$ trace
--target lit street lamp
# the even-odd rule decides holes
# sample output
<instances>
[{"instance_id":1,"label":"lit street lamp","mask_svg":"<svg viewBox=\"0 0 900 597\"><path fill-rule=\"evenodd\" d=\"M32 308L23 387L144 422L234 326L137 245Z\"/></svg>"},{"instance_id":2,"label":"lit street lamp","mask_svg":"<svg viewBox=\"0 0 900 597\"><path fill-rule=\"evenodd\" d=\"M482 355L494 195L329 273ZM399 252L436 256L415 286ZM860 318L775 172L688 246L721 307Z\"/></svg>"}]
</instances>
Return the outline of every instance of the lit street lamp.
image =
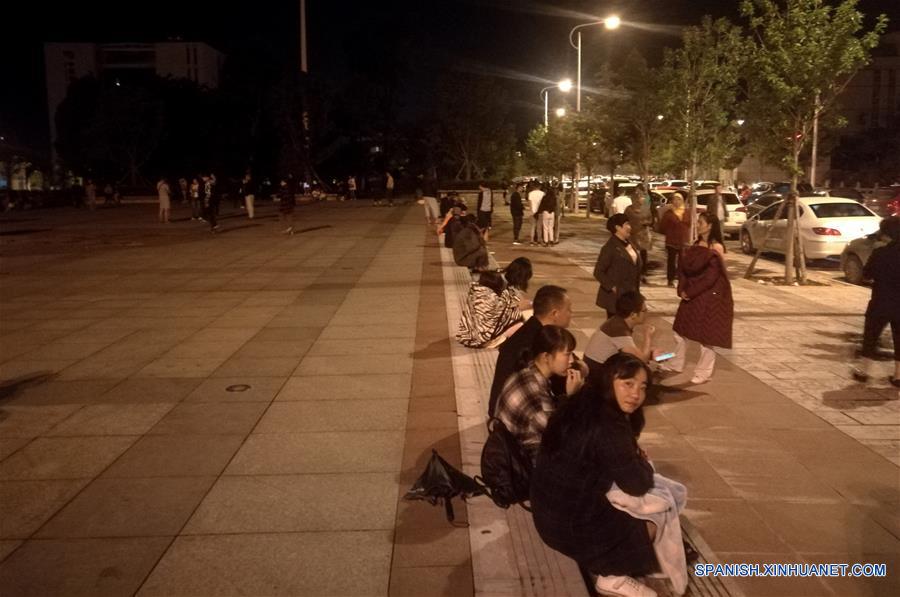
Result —
<instances>
[{"instance_id":1,"label":"lit street lamp","mask_svg":"<svg viewBox=\"0 0 900 597\"><path fill-rule=\"evenodd\" d=\"M593 26L602 24L607 30L616 30L621 24L621 20L617 15L613 15L601 20L577 25L571 29L569 36L569 41L573 48L577 50L577 72L576 95L576 111L580 112L581 104L581 89L582 53L581 28ZM577 43L573 40L573 36L577 31Z\"/></svg>"},{"instance_id":2,"label":"lit street lamp","mask_svg":"<svg viewBox=\"0 0 900 597\"><path fill-rule=\"evenodd\" d=\"M545 87L541 90L540 95L544 102L544 124L545 128L549 128L548 107L548 94L550 90L556 88L565 93L571 90L572 86L572 83L570 79L563 79L558 84Z\"/></svg>"},{"instance_id":3,"label":"lit street lamp","mask_svg":"<svg viewBox=\"0 0 900 597\"><path fill-rule=\"evenodd\" d=\"M555 109L555 112L556 116L560 118L565 116L566 113L566 109L562 107Z\"/></svg>"}]
</instances>

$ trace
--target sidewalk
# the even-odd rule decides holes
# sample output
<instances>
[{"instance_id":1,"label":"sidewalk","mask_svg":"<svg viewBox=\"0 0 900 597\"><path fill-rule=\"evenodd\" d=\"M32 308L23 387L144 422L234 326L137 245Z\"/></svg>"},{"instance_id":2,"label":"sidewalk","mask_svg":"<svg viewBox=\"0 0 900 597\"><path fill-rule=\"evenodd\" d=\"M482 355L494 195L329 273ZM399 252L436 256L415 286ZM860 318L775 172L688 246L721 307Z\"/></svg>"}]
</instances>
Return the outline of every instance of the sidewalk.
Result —
<instances>
[{"instance_id":1,"label":"sidewalk","mask_svg":"<svg viewBox=\"0 0 900 597\"><path fill-rule=\"evenodd\" d=\"M659 405L647 407L648 424L641 443L662 472L687 484L690 492L686 518L723 562L771 563L866 562L887 563L889 578L737 578L735 583L748 595L888 595L900 593L900 579L895 572L900 561L900 479L896 435L900 422L896 390L875 386L865 388L845 380L843 358L849 330L861 330L862 310L868 289L846 286L798 288L764 287L755 283L734 279L736 307L735 348L720 356L712 382L692 388L685 373L669 381L676 391L666 392ZM491 245L501 265L522 254L532 259L536 274L532 287L553 282L569 289L576 311L572 326L580 348L605 317L594 304L597 286L591 275L599 248L608 237L603 219L564 219L562 242L553 249L512 245L508 212L497 210ZM657 273L642 291L648 298L662 347L671 346L671 322L678 301ZM696 346L688 354L688 363L696 358Z\"/></svg>"},{"instance_id":2,"label":"sidewalk","mask_svg":"<svg viewBox=\"0 0 900 597\"><path fill-rule=\"evenodd\" d=\"M441 507L401 500L435 448L453 465L464 465L458 423L473 412L458 410L442 261L434 236L425 232L419 205L388 208L326 203L299 208L295 237L280 236L271 206L264 206L254 222L224 213L221 234L211 235L194 221L158 226L152 206L130 206L105 213L35 212L0 221L0 488L0 586L6 595L452 595L487 594L473 573L473 548L468 529L447 524ZM786 396L756 372L749 373L736 354L724 355L712 384L667 395L649 409L643 444L662 471L686 483L692 494L686 517L719 558L727 562L887 562L888 579L736 578L746 595L900 595L896 571L900 546L900 477L897 466ZM531 287L553 282L569 288L577 311L573 325L580 347L603 318L593 303L597 286L581 264L605 237L595 219L554 250L510 246L508 216L499 209L492 248L501 264L520 254L532 258L537 273ZM809 304L809 289L766 289L768 306L790 314ZM737 283L739 322L750 321L751 288ZM782 319L766 319L766 333L751 329L755 342L776 342ZM652 310L675 312L664 285L653 299ZM870 387L883 400L864 411L878 416L897 401ZM822 402L821 406L864 419L859 408ZM456 500L457 522L467 521L467 509ZM845 332L859 317L846 314ZM860 429L877 427L855 418Z\"/></svg>"}]
</instances>

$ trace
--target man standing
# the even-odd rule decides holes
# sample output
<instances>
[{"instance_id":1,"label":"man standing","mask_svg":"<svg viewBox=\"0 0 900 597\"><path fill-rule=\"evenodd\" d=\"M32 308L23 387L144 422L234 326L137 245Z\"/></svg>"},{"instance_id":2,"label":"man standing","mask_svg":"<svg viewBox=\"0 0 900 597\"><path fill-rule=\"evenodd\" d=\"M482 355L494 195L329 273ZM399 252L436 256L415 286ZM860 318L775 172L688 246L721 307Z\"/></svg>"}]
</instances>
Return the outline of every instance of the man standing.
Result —
<instances>
[{"instance_id":1,"label":"man standing","mask_svg":"<svg viewBox=\"0 0 900 597\"><path fill-rule=\"evenodd\" d=\"M723 188L721 184L716 184L714 193L709 198L707 206L707 213L716 217L720 223L724 223L728 217L728 211L722 192Z\"/></svg>"},{"instance_id":2,"label":"man standing","mask_svg":"<svg viewBox=\"0 0 900 597\"><path fill-rule=\"evenodd\" d=\"M524 208L520 192L522 188L522 185L516 185L510 196L510 211L513 222L513 234L514 236L513 245L520 245L519 237L522 226L524 212Z\"/></svg>"},{"instance_id":3,"label":"man standing","mask_svg":"<svg viewBox=\"0 0 900 597\"><path fill-rule=\"evenodd\" d=\"M349 175L347 181L348 198L355 201L357 197L356 195L357 189L357 185L356 180L354 175Z\"/></svg>"},{"instance_id":4,"label":"man standing","mask_svg":"<svg viewBox=\"0 0 900 597\"><path fill-rule=\"evenodd\" d=\"M96 185L92 179L88 179L85 186L85 193L86 197L87 205L90 211L94 211L96 207L96 199L97 189Z\"/></svg>"},{"instance_id":5,"label":"man standing","mask_svg":"<svg viewBox=\"0 0 900 597\"><path fill-rule=\"evenodd\" d=\"M533 183L533 188L528 194L528 200L531 208L532 222L531 239L530 244L534 245L538 242L540 235L539 208L545 193L541 189L539 183Z\"/></svg>"},{"instance_id":6,"label":"man standing","mask_svg":"<svg viewBox=\"0 0 900 597\"><path fill-rule=\"evenodd\" d=\"M535 338L542 327L546 325L553 325L564 328L569 326L573 314L571 299L564 288L552 285L547 285L538 289L533 300L534 314L521 327L500 346L490 396L488 414L494 417L498 397L507 379L517 371L520 358L525 350L530 350Z\"/></svg>"},{"instance_id":7,"label":"man standing","mask_svg":"<svg viewBox=\"0 0 900 597\"><path fill-rule=\"evenodd\" d=\"M607 228L611 236L601 250L593 272L595 278L600 284L596 302L597 306L604 308L609 319L616 315L616 300L627 292L639 292L641 277L641 257L630 241L631 227L626 214L615 214L607 220Z\"/></svg>"},{"instance_id":8,"label":"man standing","mask_svg":"<svg viewBox=\"0 0 900 597\"><path fill-rule=\"evenodd\" d=\"M244 203L249 219L254 219L255 209L255 184L249 171L244 176L241 185L241 193L244 198Z\"/></svg>"},{"instance_id":9,"label":"man standing","mask_svg":"<svg viewBox=\"0 0 900 597\"><path fill-rule=\"evenodd\" d=\"M218 198L215 192L214 180L212 174L206 174L202 176L203 182L203 203L205 215L210 227L210 232L215 232L218 228L217 220L218 202Z\"/></svg>"},{"instance_id":10,"label":"man standing","mask_svg":"<svg viewBox=\"0 0 900 597\"><path fill-rule=\"evenodd\" d=\"M169 223L169 217L171 205L171 191L168 182L162 177L157 184L157 188L159 200L159 221L162 223Z\"/></svg>"},{"instance_id":11,"label":"man standing","mask_svg":"<svg viewBox=\"0 0 900 597\"><path fill-rule=\"evenodd\" d=\"M439 221L440 215L440 206L438 200L438 186L437 181L432 176L428 176L422 183L423 199L423 203L425 212L426 224L430 226L436 227Z\"/></svg>"},{"instance_id":12,"label":"man standing","mask_svg":"<svg viewBox=\"0 0 900 597\"><path fill-rule=\"evenodd\" d=\"M632 205L632 199L626 192L624 188L620 188L620 194L613 199L612 208L613 215L624 213L627 208Z\"/></svg>"},{"instance_id":13,"label":"man standing","mask_svg":"<svg viewBox=\"0 0 900 597\"><path fill-rule=\"evenodd\" d=\"M479 191L477 210L477 222L478 226L483 232L485 242L489 241L489 233L491 228L492 222L493 199L492 192L484 181L479 184Z\"/></svg>"}]
</instances>

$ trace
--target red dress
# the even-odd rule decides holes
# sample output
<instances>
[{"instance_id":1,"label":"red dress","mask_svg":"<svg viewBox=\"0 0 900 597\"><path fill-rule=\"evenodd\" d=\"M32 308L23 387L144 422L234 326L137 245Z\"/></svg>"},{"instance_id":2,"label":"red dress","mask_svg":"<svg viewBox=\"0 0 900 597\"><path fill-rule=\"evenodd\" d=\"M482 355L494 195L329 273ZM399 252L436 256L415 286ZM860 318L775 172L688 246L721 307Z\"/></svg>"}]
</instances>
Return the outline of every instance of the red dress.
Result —
<instances>
[{"instance_id":1,"label":"red dress","mask_svg":"<svg viewBox=\"0 0 900 597\"><path fill-rule=\"evenodd\" d=\"M732 348L732 328L734 316L734 306L731 288L723 261L714 250L696 244L683 251L679 266L678 279L678 295L686 294L690 300L682 300L678 308L673 327L674 331L681 336L708 346Z\"/></svg>"}]
</instances>

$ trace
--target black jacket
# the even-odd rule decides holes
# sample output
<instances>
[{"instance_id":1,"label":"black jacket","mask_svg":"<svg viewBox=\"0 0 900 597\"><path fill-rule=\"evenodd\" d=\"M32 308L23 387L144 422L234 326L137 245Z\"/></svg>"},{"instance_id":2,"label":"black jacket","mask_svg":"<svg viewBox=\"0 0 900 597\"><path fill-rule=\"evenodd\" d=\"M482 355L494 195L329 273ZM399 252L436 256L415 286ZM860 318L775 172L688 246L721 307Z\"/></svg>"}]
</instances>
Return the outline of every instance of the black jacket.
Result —
<instances>
[{"instance_id":1,"label":"black jacket","mask_svg":"<svg viewBox=\"0 0 900 597\"><path fill-rule=\"evenodd\" d=\"M538 213L546 212L547 213L555 213L557 205L557 200L556 195L552 191L548 191L541 200L540 205L539 203Z\"/></svg>"},{"instance_id":2,"label":"black jacket","mask_svg":"<svg viewBox=\"0 0 900 597\"><path fill-rule=\"evenodd\" d=\"M521 196L518 191L514 191L510 197L510 212L512 216L516 216L520 217L524 215L524 207L522 201Z\"/></svg>"},{"instance_id":3,"label":"black jacket","mask_svg":"<svg viewBox=\"0 0 900 597\"><path fill-rule=\"evenodd\" d=\"M900 322L900 242L892 242L873 251L864 268L864 276L873 280L872 294L866 313L869 317L883 317L895 322Z\"/></svg>"},{"instance_id":4,"label":"black jacket","mask_svg":"<svg viewBox=\"0 0 900 597\"><path fill-rule=\"evenodd\" d=\"M628 242L624 241L613 235L602 248L594 269L594 277L600 284L597 297L596 304L608 311L615 311L615 305L617 298L627 291L640 291L641 261L639 254L636 261L632 260L627 250Z\"/></svg>"}]
</instances>

